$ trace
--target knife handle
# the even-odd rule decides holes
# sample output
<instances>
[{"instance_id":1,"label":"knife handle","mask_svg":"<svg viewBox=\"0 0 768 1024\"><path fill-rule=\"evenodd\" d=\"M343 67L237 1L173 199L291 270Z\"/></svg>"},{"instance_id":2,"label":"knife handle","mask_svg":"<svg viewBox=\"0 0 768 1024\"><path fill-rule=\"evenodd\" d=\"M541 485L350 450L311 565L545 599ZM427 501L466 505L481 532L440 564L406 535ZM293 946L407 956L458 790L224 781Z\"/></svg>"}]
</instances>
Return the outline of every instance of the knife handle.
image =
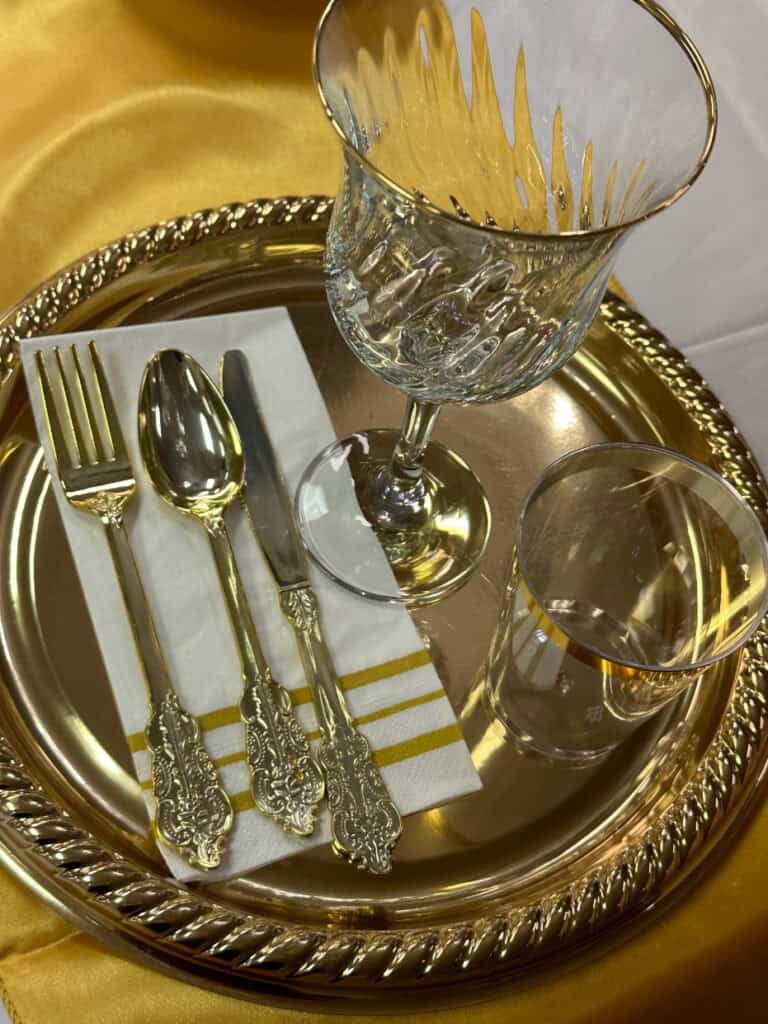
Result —
<instances>
[{"instance_id":1,"label":"knife handle","mask_svg":"<svg viewBox=\"0 0 768 1024\"><path fill-rule=\"evenodd\" d=\"M320 626L317 601L310 587L306 585L280 591L281 609L294 631L301 660L312 691L316 713L323 734L317 757L326 773L326 790L331 818L332 848L336 854L373 873L381 874L390 871L392 851L402 831L401 817L372 758L367 740L355 727Z\"/></svg>"}]
</instances>

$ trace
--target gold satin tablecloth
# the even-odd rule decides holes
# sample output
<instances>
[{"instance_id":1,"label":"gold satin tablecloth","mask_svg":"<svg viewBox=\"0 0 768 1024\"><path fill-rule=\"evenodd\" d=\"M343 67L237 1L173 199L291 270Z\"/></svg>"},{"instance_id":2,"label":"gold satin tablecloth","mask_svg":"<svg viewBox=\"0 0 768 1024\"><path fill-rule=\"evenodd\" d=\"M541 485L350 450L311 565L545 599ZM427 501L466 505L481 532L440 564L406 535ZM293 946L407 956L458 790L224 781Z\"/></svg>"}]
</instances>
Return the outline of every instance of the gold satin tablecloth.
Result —
<instances>
[{"instance_id":1,"label":"gold satin tablecloth","mask_svg":"<svg viewBox=\"0 0 768 1024\"><path fill-rule=\"evenodd\" d=\"M323 4L315 0L247 3L231 0L0 0L0 237L3 253L0 296L3 306L16 301L43 278L95 246L145 224L199 208L260 196L335 191L340 165L337 140L326 123L312 85L310 61L312 33ZM539 975L529 984L474 1008L397 1016L402 1023L579 1024L646 1024L650 1020L758 1022L768 1019L760 986L768 956L768 810L763 809L723 862L685 899L634 937L590 963L553 975ZM27 1024L66 1020L79 1024L217 1024L294 1024L332 1019L316 1011L306 1014L240 1002L186 985L117 957L71 927L7 875L0 872L0 974L2 994L13 1020ZM380 1022L381 1016L346 1018Z\"/></svg>"}]
</instances>

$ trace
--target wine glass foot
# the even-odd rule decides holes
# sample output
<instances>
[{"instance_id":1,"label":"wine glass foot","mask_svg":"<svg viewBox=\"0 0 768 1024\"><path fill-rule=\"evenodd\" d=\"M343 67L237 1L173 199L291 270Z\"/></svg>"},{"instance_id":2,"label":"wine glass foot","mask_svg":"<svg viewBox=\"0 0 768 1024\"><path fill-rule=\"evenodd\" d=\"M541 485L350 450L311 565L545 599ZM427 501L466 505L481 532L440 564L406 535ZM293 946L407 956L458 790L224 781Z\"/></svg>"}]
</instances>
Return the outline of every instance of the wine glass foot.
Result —
<instances>
[{"instance_id":1,"label":"wine glass foot","mask_svg":"<svg viewBox=\"0 0 768 1024\"><path fill-rule=\"evenodd\" d=\"M312 557L332 579L361 596L388 602L403 602L411 606L432 604L452 593L469 580L483 556L490 533L491 513L485 493L475 474L457 454L433 440L426 449L421 476L413 482L392 479L389 468L399 433L393 430L369 430L342 439L325 448L307 468L296 493L296 511L301 534Z\"/></svg>"}]
</instances>

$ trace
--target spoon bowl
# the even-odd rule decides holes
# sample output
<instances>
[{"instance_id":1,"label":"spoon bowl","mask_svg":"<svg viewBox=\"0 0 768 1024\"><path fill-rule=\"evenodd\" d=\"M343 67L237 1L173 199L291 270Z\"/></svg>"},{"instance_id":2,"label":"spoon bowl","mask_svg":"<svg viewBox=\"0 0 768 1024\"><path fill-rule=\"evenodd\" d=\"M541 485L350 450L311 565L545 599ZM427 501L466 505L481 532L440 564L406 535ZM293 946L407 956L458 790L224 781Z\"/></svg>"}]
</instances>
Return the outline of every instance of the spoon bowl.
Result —
<instances>
[{"instance_id":1,"label":"spoon bowl","mask_svg":"<svg viewBox=\"0 0 768 1024\"><path fill-rule=\"evenodd\" d=\"M170 504L182 511L198 516L220 512L239 494L244 482L244 457L239 433L229 411L210 377L194 359L185 353L169 349L156 354L147 364L142 383L139 406L139 438L143 462L157 492Z\"/></svg>"}]
</instances>

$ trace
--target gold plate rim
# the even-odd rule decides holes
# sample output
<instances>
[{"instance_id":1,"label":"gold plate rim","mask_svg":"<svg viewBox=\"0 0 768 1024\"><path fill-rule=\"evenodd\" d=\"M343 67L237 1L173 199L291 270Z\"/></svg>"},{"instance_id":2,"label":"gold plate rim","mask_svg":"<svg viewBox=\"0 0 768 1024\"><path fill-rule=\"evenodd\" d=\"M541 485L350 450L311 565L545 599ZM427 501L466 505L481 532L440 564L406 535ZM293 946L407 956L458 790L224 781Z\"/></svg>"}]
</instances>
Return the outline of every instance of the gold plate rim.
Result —
<instances>
[{"instance_id":1,"label":"gold plate rim","mask_svg":"<svg viewBox=\"0 0 768 1024\"><path fill-rule=\"evenodd\" d=\"M408 930L315 929L235 911L194 888L177 883L112 850L51 797L18 753L11 730L0 736L0 859L20 880L70 920L123 952L183 979L243 998L293 1005L319 1000L341 1010L383 1011L418 996L430 1005L456 1004L456 986L471 978L475 986L462 989L463 999L488 997L495 983L514 981L520 974L584 952L599 938L620 937L648 917L647 911L672 899L721 853L760 794L768 760L768 625L762 624L745 649L739 674L718 730L687 786L643 833L557 891L522 908L499 908L486 918ZM333 203L326 196L252 200L161 222L102 247L57 274L0 319L0 413L18 370L18 343L23 338L52 331L66 314L130 271L206 240L240 232L263 232L265 241L275 227L323 236ZM768 523L768 484L727 412L697 372L641 315L612 294L602 304L600 318L648 365L707 439L713 465L753 507L764 526Z\"/></svg>"}]
</instances>

